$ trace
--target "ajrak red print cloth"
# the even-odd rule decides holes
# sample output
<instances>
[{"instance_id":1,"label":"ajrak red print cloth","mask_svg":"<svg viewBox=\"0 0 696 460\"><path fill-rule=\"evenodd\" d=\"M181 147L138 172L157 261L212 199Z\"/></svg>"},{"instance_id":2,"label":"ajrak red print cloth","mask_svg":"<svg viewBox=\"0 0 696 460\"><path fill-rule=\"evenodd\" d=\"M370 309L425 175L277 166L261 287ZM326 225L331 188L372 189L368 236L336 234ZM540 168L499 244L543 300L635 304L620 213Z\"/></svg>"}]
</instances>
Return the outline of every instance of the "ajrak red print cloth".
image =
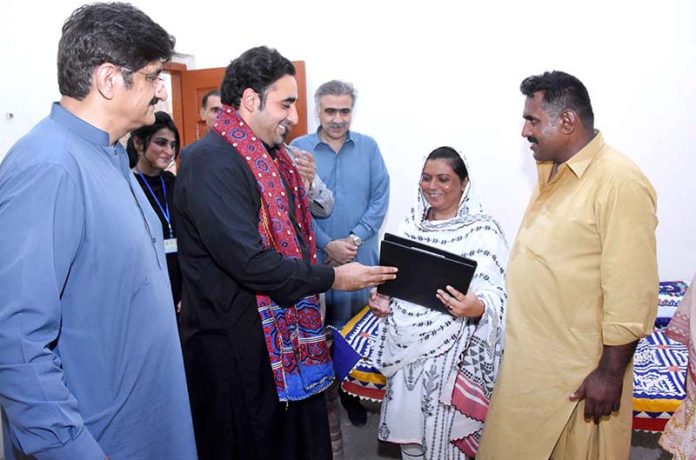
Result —
<instances>
[{"instance_id":1,"label":"ajrak red print cloth","mask_svg":"<svg viewBox=\"0 0 696 460\"><path fill-rule=\"evenodd\" d=\"M299 174L283 146L278 147L275 160L233 107L223 105L223 110L212 129L231 144L246 163L256 180L261 202L259 213L258 230L264 247L271 248L287 257L303 258L300 236L306 243L311 263L316 263L316 244L312 226L307 195ZM277 305L266 295L256 294L257 307L262 323L279 399L283 401L304 399L327 388L334 379L333 369L322 326L318 295L303 298L294 305ZM292 211L302 234L298 235L289 216ZM284 183L294 199L294 209L290 209L290 204Z\"/></svg>"}]
</instances>

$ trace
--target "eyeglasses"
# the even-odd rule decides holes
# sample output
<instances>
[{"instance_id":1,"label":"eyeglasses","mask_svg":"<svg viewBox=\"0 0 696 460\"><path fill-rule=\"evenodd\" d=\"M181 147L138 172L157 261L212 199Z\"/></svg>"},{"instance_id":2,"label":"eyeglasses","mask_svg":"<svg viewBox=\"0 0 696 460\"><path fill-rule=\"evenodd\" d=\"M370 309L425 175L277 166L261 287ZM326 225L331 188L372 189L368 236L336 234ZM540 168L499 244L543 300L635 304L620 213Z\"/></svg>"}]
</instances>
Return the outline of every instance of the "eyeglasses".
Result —
<instances>
[{"instance_id":1,"label":"eyeglasses","mask_svg":"<svg viewBox=\"0 0 696 460\"><path fill-rule=\"evenodd\" d=\"M159 84L165 81L161 70L152 73L148 73L138 70L136 71L124 66L120 66L121 69L126 72L131 74L135 73L139 73L143 75L145 79L154 84Z\"/></svg>"}]
</instances>

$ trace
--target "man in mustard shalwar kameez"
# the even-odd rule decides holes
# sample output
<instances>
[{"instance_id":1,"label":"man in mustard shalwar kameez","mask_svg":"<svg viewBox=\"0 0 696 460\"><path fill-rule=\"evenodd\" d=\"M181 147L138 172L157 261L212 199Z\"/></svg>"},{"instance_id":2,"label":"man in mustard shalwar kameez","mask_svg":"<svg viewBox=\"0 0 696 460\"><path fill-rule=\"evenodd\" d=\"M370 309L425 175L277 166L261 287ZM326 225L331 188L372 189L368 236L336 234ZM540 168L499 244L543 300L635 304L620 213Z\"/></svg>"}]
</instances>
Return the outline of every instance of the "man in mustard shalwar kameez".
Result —
<instances>
[{"instance_id":1,"label":"man in mustard shalwar kameez","mask_svg":"<svg viewBox=\"0 0 696 460\"><path fill-rule=\"evenodd\" d=\"M504 355L477 459L520 459L628 459L630 449L632 410L632 357L638 340L651 332L656 313L658 282L656 258L656 195L649 181L632 161L606 144L600 132L595 130L590 98L584 86L577 78L559 71L524 79L520 89L526 97L522 136L528 139L538 165L538 186L529 204L509 260L507 282L509 301Z\"/></svg>"}]
</instances>

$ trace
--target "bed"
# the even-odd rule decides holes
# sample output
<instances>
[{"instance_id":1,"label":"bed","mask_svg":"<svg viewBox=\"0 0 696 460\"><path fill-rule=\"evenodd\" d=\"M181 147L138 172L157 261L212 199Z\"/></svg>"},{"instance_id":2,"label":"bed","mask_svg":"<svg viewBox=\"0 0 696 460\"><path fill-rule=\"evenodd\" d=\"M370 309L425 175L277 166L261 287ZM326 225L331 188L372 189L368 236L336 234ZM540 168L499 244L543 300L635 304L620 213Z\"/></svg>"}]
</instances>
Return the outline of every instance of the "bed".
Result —
<instances>
[{"instance_id":1,"label":"bed","mask_svg":"<svg viewBox=\"0 0 696 460\"><path fill-rule=\"evenodd\" d=\"M634 368L633 429L658 432L663 430L666 423L685 397L684 391L688 356L686 346L672 341L665 336L664 331L685 292L687 285L681 281L660 282L658 313L653 333L639 342L634 357ZM371 364L367 357L375 343L378 319L368 313L369 309L366 307L357 315L338 333L334 332L334 357L337 375L345 392L365 399L379 402L383 399L386 380Z\"/></svg>"}]
</instances>

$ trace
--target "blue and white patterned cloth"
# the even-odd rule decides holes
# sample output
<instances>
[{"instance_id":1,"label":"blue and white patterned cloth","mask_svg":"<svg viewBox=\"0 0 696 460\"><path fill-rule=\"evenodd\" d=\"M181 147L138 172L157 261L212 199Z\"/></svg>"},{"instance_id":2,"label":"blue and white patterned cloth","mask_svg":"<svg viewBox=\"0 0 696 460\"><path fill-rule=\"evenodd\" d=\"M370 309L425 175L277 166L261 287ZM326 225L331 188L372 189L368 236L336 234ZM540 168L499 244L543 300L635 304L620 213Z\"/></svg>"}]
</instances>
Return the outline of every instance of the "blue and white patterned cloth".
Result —
<instances>
[{"instance_id":1,"label":"blue and white patterned cloth","mask_svg":"<svg viewBox=\"0 0 696 460\"><path fill-rule=\"evenodd\" d=\"M688 358L688 349L686 345L670 340L665 334L665 329L686 291L687 285L684 281L660 282L657 318L654 333L640 340L634 356L634 388L633 392L634 428L651 431L661 431L666 423L685 397L685 387Z\"/></svg>"}]
</instances>

